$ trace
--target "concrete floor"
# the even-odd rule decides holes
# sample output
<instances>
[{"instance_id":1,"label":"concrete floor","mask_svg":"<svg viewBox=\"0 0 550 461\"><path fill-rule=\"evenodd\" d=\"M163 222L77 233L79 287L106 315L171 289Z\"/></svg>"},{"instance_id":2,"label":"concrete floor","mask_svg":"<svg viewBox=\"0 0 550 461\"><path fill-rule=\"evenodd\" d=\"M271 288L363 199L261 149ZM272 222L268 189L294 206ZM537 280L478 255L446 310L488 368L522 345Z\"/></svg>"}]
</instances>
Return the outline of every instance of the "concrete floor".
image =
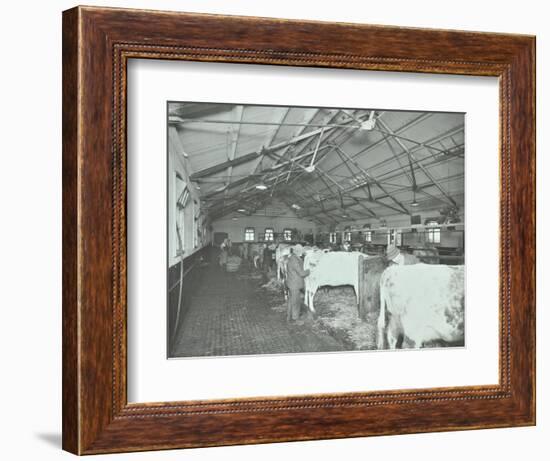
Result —
<instances>
[{"instance_id":1,"label":"concrete floor","mask_svg":"<svg viewBox=\"0 0 550 461\"><path fill-rule=\"evenodd\" d=\"M246 266L242 267L237 273L225 273L215 263L196 269L202 271L199 278L200 282L185 314L172 349L172 357L220 356L338 351L345 350L345 345L307 317L306 312L302 314L305 319L297 324L288 324L286 320L286 309L282 293L272 292L260 287L262 283L258 273Z\"/></svg>"}]
</instances>

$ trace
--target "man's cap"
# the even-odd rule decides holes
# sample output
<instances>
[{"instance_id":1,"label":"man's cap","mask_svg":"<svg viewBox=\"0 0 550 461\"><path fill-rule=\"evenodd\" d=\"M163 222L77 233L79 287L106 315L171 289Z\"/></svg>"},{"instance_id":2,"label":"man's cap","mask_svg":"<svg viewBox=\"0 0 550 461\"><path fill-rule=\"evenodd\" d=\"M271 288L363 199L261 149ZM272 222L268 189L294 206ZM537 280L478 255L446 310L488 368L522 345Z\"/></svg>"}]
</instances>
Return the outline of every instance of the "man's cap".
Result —
<instances>
[{"instance_id":1,"label":"man's cap","mask_svg":"<svg viewBox=\"0 0 550 461\"><path fill-rule=\"evenodd\" d=\"M386 257L388 260L392 260L396 258L400 253L400 250L394 245L389 245L386 250Z\"/></svg>"},{"instance_id":2,"label":"man's cap","mask_svg":"<svg viewBox=\"0 0 550 461\"><path fill-rule=\"evenodd\" d=\"M298 255L302 255L304 250L301 244L296 244L293 248L293 252Z\"/></svg>"}]
</instances>

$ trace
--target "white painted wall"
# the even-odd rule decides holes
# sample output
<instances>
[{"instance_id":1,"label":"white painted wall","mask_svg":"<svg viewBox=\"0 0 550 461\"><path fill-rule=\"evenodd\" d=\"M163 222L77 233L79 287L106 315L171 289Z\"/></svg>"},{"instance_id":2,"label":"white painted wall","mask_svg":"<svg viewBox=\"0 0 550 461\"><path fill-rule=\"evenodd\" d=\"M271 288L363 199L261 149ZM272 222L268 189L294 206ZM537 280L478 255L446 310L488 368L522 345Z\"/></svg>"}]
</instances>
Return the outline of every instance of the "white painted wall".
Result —
<instances>
[{"instance_id":1,"label":"white painted wall","mask_svg":"<svg viewBox=\"0 0 550 461\"><path fill-rule=\"evenodd\" d=\"M61 31L61 11L78 3L71 0L59 0L48 2L7 2L0 18L0 38L4 46L0 114L4 128L0 141L3 162L0 171L0 193L5 224L1 229L0 247L3 281L0 295L2 334L0 338L4 375L16 378L2 380L4 435L0 454L6 459L72 460L76 458L60 450L61 412ZM547 236L550 232L550 213L541 213L548 208L550 182L541 179L550 176L548 156L541 155L550 150L550 136L545 128L550 125L550 35L546 2L527 0L521 2L464 0L460 2L423 1L361 2L346 0L335 2L298 2L290 0L263 2L252 0L86 0L86 4L325 20L537 34L538 76L537 100L538 134L538 205L539 209L538 244L538 427L350 439L115 455L94 457L94 460L178 460L182 461L314 459L318 461L341 459L405 459L409 461L460 461L489 457L500 461L543 460L547 458L550 433L550 400L547 390L550 386L550 337L547 333L550 288L548 283L550 252ZM29 266L32 262L43 268L30 286ZM29 212L29 205L38 199L40 204Z\"/></svg>"},{"instance_id":2,"label":"white painted wall","mask_svg":"<svg viewBox=\"0 0 550 461\"><path fill-rule=\"evenodd\" d=\"M213 222L213 232L227 232L230 239L235 243L244 241L244 231L246 227L254 227L256 239L258 239L258 236L264 233L266 228L274 228L274 233L282 233L283 229L297 229L306 233L310 232L315 228L313 223L295 218L276 218L257 216L252 217L243 217L234 222L231 217Z\"/></svg>"},{"instance_id":3,"label":"white painted wall","mask_svg":"<svg viewBox=\"0 0 550 461\"><path fill-rule=\"evenodd\" d=\"M246 227L253 227L255 230L255 238L258 239L258 236L264 234L266 228L273 228L275 233L282 233L284 229L296 229L304 233L311 233L316 228L316 224L312 221L298 218L293 211L284 204L275 199L271 204L249 216L236 212L221 218L212 222L213 233L220 232L226 232L231 240L235 243L244 241L244 232Z\"/></svg>"},{"instance_id":4,"label":"white painted wall","mask_svg":"<svg viewBox=\"0 0 550 461\"><path fill-rule=\"evenodd\" d=\"M335 225L324 224L322 225L310 220L301 219L296 216L293 211L278 203L249 216L236 212L212 222L213 232L226 232L231 240L235 243L243 241L245 228L250 227L254 228L256 237L264 233L266 228L274 228L275 233L279 233L288 228L295 228L305 233L331 232L335 230L340 233L349 226L352 231L361 230L364 224L371 224L371 230L380 230L385 232L393 228L412 227L409 215L398 215L388 216L383 218L386 222L386 227L381 228L379 219L359 219L355 221L343 221ZM413 213L421 216L421 224L428 218L436 218L440 216L438 209L419 211ZM275 215L269 214L276 210ZM284 208L285 214L280 213ZM464 216L460 215L461 222Z\"/></svg>"},{"instance_id":5,"label":"white painted wall","mask_svg":"<svg viewBox=\"0 0 550 461\"><path fill-rule=\"evenodd\" d=\"M201 208L200 193L189 179L191 173L189 165L182 153L182 147L179 141L174 127L170 127L168 142L168 175L167 180L169 185L167 201L168 211L168 250L169 266L173 266L183 257L188 257L209 243L211 236L208 223L201 214ZM178 253L179 245L176 229L176 204L177 200L176 185L176 175L180 176L184 181L189 191L190 196L187 203L184 221L184 230L182 238L183 250L183 255ZM195 221L194 216L200 217ZM200 236L196 233L200 230Z\"/></svg>"}]
</instances>

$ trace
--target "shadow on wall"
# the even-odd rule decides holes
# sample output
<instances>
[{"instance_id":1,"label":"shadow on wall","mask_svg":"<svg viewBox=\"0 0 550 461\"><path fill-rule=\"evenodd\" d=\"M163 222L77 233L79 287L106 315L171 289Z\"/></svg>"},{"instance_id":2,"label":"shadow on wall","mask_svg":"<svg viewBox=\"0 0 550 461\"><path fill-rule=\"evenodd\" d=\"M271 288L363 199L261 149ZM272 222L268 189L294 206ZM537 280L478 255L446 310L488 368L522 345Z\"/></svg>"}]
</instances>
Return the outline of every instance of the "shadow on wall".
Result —
<instances>
[{"instance_id":1,"label":"shadow on wall","mask_svg":"<svg viewBox=\"0 0 550 461\"><path fill-rule=\"evenodd\" d=\"M36 433L36 438L40 440L53 447L61 449L62 443L62 434L60 433Z\"/></svg>"}]
</instances>

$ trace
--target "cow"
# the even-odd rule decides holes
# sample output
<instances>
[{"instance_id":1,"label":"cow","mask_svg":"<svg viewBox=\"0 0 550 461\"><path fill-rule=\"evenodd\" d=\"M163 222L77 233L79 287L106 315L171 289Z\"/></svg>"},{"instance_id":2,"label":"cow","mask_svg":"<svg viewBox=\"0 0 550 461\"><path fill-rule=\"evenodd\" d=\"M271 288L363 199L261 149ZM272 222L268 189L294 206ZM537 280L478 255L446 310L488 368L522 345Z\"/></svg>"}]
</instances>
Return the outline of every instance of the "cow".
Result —
<instances>
[{"instance_id":1,"label":"cow","mask_svg":"<svg viewBox=\"0 0 550 461\"><path fill-rule=\"evenodd\" d=\"M239 251L240 257L244 260L248 260L248 257L250 244L246 242L244 242L239 245Z\"/></svg>"},{"instance_id":2,"label":"cow","mask_svg":"<svg viewBox=\"0 0 550 461\"><path fill-rule=\"evenodd\" d=\"M312 251L305 255L304 269L310 269L310 275L304 279L305 285L305 303L313 314L315 312L313 300L318 288L324 286L332 286L353 285L357 299L359 292L358 288L359 282L359 259L363 255L358 252L326 252L320 251Z\"/></svg>"},{"instance_id":3,"label":"cow","mask_svg":"<svg viewBox=\"0 0 550 461\"><path fill-rule=\"evenodd\" d=\"M283 289L284 299L287 300L288 298L288 290L286 285L287 271L287 267L288 261L294 249L295 245L280 244L276 250L276 254L277 272L278 280L283 282ZM304 246L303 251L304 256L316 251L320 251L316 247ZM278 252L279 248L282 250Z\"/></svg>"},{"instance_id":4,"label":"cow","mask_svg":"<svg viewBox=\"0 0 550 461\"><path fill-rule=\"evenodd\" d=\"M251 243L248 250L248 257L253 263L255 268L258 269L262 266L263 262L263 244L259 243Z\"/></svg>"},{"instance_id":5,"label":"cow","mask_svg":"<svg viewBox=\"0 0 550 461\"><path fill-rule=\"evenodd\" d=\"M386 340L390 349L401 348L405 337L413 343L413 347L424 347L430 343L438 343L464 345L464 266L457 266L422 264L406 266L390 266L382 274L380 281L380 311L378 319L378 349L384 349Z\"/></svg>"},{"instance_id":6,"label":"cow","mask_svg":"<svg viewBox=\"0 0 550 461\"><path fill-rule=\"evenodd\" d=\"M275 258L277 270L277 281L286 280L286 265L290 256L295 245L286 244L280 243L277 247L275 251ZM304 255L317 248L316 247L304 246L303 249Z\"/></svg>"},{"instance_id":7,"label":"cow","mask_svg":"<svg viewBox=\"0 0 550 461\"><path fill-rule=\"evenodd\" d=\"M317 247L313 247L304 249L304 269L313 270L318 263L319 259L325 254L330 252L330 249L320 249Z\"/></svg>"},{"instance_id":8,"label":"cow","mask_svg":"<svg viewBox=\"0 0 550 461\"><path fill-rule=\"evenodd\" d=\"M286 262L291 253L292 245L280 243L277 247L275 251L275 256L277 276L278 281L284 280L286 277Z\"/></svg>"}]
</instances>

